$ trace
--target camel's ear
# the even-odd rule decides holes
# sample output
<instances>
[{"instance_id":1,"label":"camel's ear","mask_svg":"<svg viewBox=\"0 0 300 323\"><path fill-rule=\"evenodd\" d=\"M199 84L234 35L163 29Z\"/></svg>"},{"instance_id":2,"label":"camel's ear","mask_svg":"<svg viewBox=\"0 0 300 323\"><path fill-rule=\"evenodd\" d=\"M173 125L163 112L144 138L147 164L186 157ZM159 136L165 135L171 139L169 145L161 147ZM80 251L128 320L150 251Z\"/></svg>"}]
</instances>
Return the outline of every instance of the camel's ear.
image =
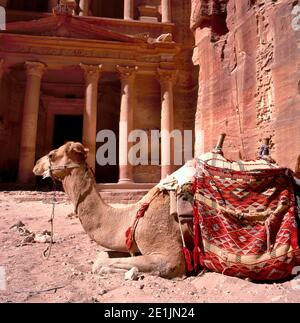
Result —
<instances>
[{"instance_id":1,"label":"camel's ear","mask_svg":"<svg viewBox=\"0 0 300 323\"><path fill-rule=\"evenodd\" d=\"M70 145L69 152L73 152L79 155L85 159L86 159L87 155L89 151L89 149L84 147L81 143L73 143Z\"/></svg>"}]
</instances>

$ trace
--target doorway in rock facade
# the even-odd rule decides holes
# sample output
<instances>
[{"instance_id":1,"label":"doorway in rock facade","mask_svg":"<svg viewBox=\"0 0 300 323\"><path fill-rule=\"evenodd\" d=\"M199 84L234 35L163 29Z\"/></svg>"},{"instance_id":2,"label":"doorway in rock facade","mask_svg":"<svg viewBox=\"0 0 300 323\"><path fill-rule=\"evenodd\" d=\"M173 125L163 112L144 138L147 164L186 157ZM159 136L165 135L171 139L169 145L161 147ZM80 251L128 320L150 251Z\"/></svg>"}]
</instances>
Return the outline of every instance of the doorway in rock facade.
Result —
<instances>
[{"instance_id":1,"label":"doorway in rock facade","mask_svg":"<svg viewBox=\"0 0 300 323\"><path fill-rule=\"evenodd\" d=\"M83 115L55 115L54 121L53 142L52 148L55 149L59 147L69 141L81 142L82 140Z\"/></svg>"}]
</instances>

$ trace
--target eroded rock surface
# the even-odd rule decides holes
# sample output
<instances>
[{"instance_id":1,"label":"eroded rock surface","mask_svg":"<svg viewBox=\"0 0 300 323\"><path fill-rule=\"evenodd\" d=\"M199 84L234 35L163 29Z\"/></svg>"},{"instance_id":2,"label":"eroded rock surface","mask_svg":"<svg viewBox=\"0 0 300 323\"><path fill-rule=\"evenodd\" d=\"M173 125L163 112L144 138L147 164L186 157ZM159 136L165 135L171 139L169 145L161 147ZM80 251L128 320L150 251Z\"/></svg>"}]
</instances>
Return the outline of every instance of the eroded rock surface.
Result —
<instances>
[{"instance_id":1,"label":"eroded rock surface","mask_svg":"<svg viewBox=\"0 0 300 323\"><path fill-rule=\"evenodd\" d=\"M247 1L231 0L193 0L192 5L191 26L194 31L196 42L196 47L194 55L194 64L199 64L199 95L196 118L196 129L205 131L205 149L211 149L217 139L217 134L224 130L228 135L225 150L226 155L231 158L255 159L260 138L272 137L272 155L279 164L293 168L299 151L300 129L299 63L300 59L298 46L300 29L300 3L292 0L252 0Z\"/></svg>"}]
</instances>

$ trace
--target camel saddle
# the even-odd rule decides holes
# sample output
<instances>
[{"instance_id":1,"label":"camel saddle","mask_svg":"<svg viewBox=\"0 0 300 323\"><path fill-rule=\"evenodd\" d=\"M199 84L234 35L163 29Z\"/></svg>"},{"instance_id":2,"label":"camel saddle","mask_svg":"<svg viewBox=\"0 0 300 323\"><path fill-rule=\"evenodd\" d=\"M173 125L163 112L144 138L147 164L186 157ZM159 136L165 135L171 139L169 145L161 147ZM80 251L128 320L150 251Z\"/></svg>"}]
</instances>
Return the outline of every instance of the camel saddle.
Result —
<instances>
[{"instance_id":1,"label":"camel saddle","mask_svg":"<svg viewBox=\"0 0 300 323\"><path fill-rule=\"evenodd\" d=\"M267 160L249 161L251 162L243 161L231 161L226 159L222 154L214 153L207 153L202 155L197 159L188 162L182 167L162 181L158 185L161 191L168 191L170 195L170 214L176 214L180 217L188 219L193 217L194 210L193 206L194 202L194 196L192 188L197 169L197 162L206 163L207 165L216 166L221 168L242 171L250 171L255 169L278 168L277 164L270 164Z\"/></svg>"},{"instance_id":2,"label":"camel saddle","mask_svg":"<svg viewBox=\"0 0 300 323\"><path fill-rule=\"evenodd\" d=\"M300 264L298 217L296 194L297 187L291 170L279 167L274 163L262 159L246 162L239 161L235 162L230 161L220 154L208 153L197 159L196 171L193 185L194 201L194 246L193 255L194 269L204 268L227 275L261 281L271 280L272 281L284 279L291 276L294 268Z\"/></svg>"},{"instance_id":3,"label":"camel saddle","mask_svg":"<svg viewBox=\"0 0 300 323\"><path fill-rule=\"evenodd\" d=\"M296 193L297 187L291 171L267 160L261 159L254 161L230 161L221 154L217 153L207 153L189 162L158 185L159 189L168 191L170 195L170 213L179 215L179 219L189 219L193 222L194 250L191 250L192 256L193 269L196 273L202 268L232 276L257 280L280 280L290 276L295 266L300 264L298 220L298 210L296 200Z\"/></svg>"}]
</instances>

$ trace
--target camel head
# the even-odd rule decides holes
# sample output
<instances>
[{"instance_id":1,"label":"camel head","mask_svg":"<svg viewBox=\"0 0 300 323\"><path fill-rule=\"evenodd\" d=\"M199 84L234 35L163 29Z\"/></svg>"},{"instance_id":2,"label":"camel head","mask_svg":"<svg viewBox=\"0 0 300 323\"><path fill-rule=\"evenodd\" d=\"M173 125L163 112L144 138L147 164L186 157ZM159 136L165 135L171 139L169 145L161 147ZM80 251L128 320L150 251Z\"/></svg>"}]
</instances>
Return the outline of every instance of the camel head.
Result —
<instances>
[{"instance_id":1,"label":"camel head","mask_svg":"<svg viewBox=\"0 0 300 323\"><path fill-rule=\"evenodd\" d=\"M33 173L38 176L49 177L62 181L68 174L70 174L71 170L75 168L79 168L86 165L86 161L87 155L89 150L82 145L81 143L77 142L68 142L62 146L57 149L53 150L49 153L37 161L35 166L33 170Z\"/></svg>"}]
</instances>

